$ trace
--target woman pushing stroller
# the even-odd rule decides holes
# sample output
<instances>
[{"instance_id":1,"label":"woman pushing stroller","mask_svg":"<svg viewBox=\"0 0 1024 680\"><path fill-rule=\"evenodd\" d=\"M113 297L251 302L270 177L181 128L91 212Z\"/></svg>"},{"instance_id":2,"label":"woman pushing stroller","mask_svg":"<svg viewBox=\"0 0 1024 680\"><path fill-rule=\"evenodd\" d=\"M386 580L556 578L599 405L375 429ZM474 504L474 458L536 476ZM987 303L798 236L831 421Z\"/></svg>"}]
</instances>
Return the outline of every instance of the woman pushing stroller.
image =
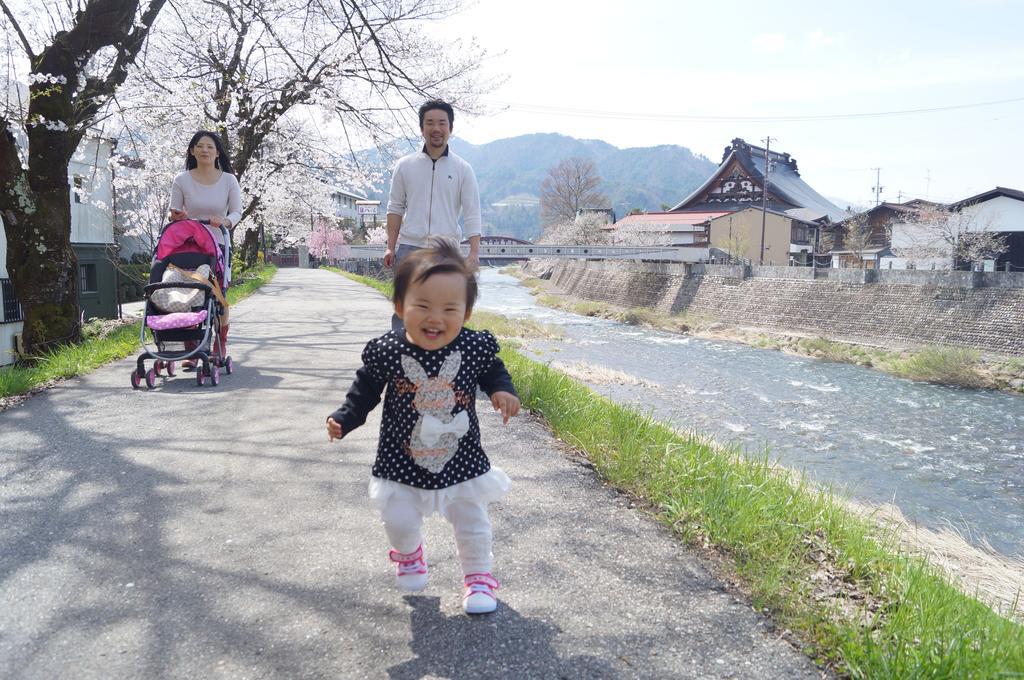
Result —
<instances>
[{"instance_id":1,"label":"woman pushing stroller","mask_svg":"<svg viewBox=\"0 0 1024 680\"><path fill-rule=\"evenodd\" d=\"M241 218L241 192L222 142L216 133L200 129L189 142L185 160L186 169L175 177L172 183L169 219L174 221L190 219L207 222L214 227L211 231L222 247L224 245L220 227L230 230ZM220 325L220 345L222 354L226 356L227 322ZM226 263L224 289L230 284L230 263ZM182 363L186 371L194 368L195 362L191 360Z\"/></svg>"}]
</instances>

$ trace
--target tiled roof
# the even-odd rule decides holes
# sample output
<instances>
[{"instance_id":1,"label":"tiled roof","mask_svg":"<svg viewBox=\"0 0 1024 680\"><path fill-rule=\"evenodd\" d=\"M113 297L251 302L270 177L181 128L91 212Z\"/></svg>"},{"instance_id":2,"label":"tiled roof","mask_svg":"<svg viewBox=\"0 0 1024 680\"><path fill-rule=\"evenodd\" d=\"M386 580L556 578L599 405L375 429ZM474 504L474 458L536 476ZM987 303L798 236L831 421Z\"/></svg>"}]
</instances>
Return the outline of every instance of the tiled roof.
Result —
<instances>
[{"instance_id":1,"label":"tiled roof","mask_svg":"<svg viewBox=\"0 0 1024 680\"><path fill-rule=\"evenodd\" d=\"M987 201L1000 196L1004 196L1018 200L1024 201L1024 191L1003 187L996 187L996 188L959 201L951 205L952 208L957 208L976 203Z\"/></svg>"},{"instance_id":2,"label":"tiled roof","mask_svg":"<svg viewBox=\"0 0 1024 680\"><path fill-rule=\"evenodd\" d=\"M784 210L793 207L809 209L834 221L843 220L848 214L819 194L802 179L797 169L796 161L787 153L772 151L768 155L771 168L769 175L769 192L787 205L772 204L771 208ZM680 209L696 200L718 180L720 175L733 160L737 160L752 180L763 186L765 148L747 144L744 140L737 138L726 148L720 168L703 185L672 209Z\"/></svg>"}]
</instances>

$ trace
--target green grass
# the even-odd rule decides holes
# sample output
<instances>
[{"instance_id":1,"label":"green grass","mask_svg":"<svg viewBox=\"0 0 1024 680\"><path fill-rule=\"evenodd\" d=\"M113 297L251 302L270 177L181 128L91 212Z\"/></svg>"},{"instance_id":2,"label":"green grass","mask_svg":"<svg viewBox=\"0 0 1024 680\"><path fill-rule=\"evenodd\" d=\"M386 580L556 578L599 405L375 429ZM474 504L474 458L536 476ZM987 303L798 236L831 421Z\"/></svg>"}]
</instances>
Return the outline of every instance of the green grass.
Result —
<instances>
[{"instance_id":1,"label":"green grass","mask_svg":"<svg viewBox=\"0 0 1024 680\"><path fill-rule=\"evenodd\" d=\"M908 358L894 363L892 369L894 373L909 379L967 387L981 387L985 381L978 371L980 355L977 351L968 349L931 347L918 351Z\"/></svg>"},{"instance_id":2,"label":"green grass","mask_svg":"<svg viewBox=\"0 0 1024 680\"><path fill-rule=\"evenodd\" d=\"M951 586L941 573L917 558L903 555L877 526L849 512L837 499L793 474L769 464L766 458L753 460L703 440L681 434L643 414L611 402L559 372L506 349L503 356L527 407L543 415L556 435L585 452L600 473L617 486L650 502L662 519L689 542L711 547L730 555L737 574L751 591L755 606L768 610L780 625L798 632L810 657L854 678L1010 677L1024 672L1024 630Z\"/></svg>"},{"instance_id":3,"label":"green grass","mask_svg":"<svg viewBox=\"0 0 1024 680\"><path fill-rule=\"evenodd\" d=\"M101 331L92 330L103 325L90 322L83 329L83 341L78 344L61 347L51 351L38 358L32 365L13 365L0 368L0 397L8 397L25 393L58 379L72 377L83 374L112 361L131 355L139 349L140 322L121 325L112 328L108 325ZM239 277L228 291L227 297L230 304L236 303L270 280L276 272L277 267L270 265L258 270L251 270Z\"/></svg>"},{"instance_id":4,"label":"green grass","mask_svg":"<svg viewBox=\"0 0 1024 680\"><path fill-rule=\"evenodd\" d=\"M392 299L393 291L392 281L389 279L386 280L354 274L338 268L332 267L322 267L325 269L339 274L354 281L358 282L371 287L382 293L389 301Z\"/></svg>"}]
</instances>

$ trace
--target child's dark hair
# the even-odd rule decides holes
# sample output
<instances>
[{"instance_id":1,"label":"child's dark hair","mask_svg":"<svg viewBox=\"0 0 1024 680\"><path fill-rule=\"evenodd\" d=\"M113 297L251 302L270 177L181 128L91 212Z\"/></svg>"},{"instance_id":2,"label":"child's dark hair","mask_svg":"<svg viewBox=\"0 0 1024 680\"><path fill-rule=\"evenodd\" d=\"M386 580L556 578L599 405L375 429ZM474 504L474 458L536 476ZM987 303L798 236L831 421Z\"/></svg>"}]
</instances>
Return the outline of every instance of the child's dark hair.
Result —
<instances>
[{"instance_id":1,"label":"child's dark hair","mask_svg":"<svg viewBox=\"0 0 1024 680\"><path fill-rule=\"evenodd\" d=\"M396 270L393 283L393 292L392 301L397 304L403 302L410 285L423 283L432 275L440 273L457 273L463 275L466 281L466 313L471 312L478 295L478 284L474 271L462 254L456 241L443 237L432 237L427 248L416 250L403 258Z\"/></svg>"},{"instance_id":2,"label":"child's dark hair","mask_svg":"<svg viewBox=\"0 0 1024 680\"><path fill-rule=\"evenodd\" d=\"M418 110L420 128L423 128L425 114L429 111L435 109L444 111L447 115L449 123L449 127L452 131L454 127L454 111L452 105L442 100L436 99L425 102Z\"/></svg>"}]
</instances>

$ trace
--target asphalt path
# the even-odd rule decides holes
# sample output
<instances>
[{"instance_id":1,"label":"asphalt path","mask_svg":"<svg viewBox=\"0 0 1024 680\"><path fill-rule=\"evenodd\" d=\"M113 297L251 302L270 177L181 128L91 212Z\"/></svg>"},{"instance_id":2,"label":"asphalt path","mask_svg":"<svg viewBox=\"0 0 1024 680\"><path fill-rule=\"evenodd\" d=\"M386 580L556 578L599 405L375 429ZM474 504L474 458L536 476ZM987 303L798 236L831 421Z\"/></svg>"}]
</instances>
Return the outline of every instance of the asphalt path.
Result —
<instances>
[{"instance_id":1,"label":"asphalt path","mask_svg":"<svg viewBox=\"0 0 1024 680\"><path fill-rule=\"evenodd\" d=\"M191 373L159 381L155 389L130 389L131 357L55 387L0 413L0 678L642 678L817 678L823 674L760 615L712 576L700 558L569 454L533 416L521 415L504 427L485 401L478 402L485 446L492 460L511 475L515 488L492 512L500 603L496 613L472 618L461 612L461 585L450 527L437 516L425 524L432 582L422 595L402 595L394 589L383 529L365 497L380 411L342 442L328 443L323 420L343 399L366 341L387 329L391 307L380 294L326 271L281 269L273 281L233 309L229 349L237 368L216 387L197 387Z\"/></svg>"}]
</instances>

